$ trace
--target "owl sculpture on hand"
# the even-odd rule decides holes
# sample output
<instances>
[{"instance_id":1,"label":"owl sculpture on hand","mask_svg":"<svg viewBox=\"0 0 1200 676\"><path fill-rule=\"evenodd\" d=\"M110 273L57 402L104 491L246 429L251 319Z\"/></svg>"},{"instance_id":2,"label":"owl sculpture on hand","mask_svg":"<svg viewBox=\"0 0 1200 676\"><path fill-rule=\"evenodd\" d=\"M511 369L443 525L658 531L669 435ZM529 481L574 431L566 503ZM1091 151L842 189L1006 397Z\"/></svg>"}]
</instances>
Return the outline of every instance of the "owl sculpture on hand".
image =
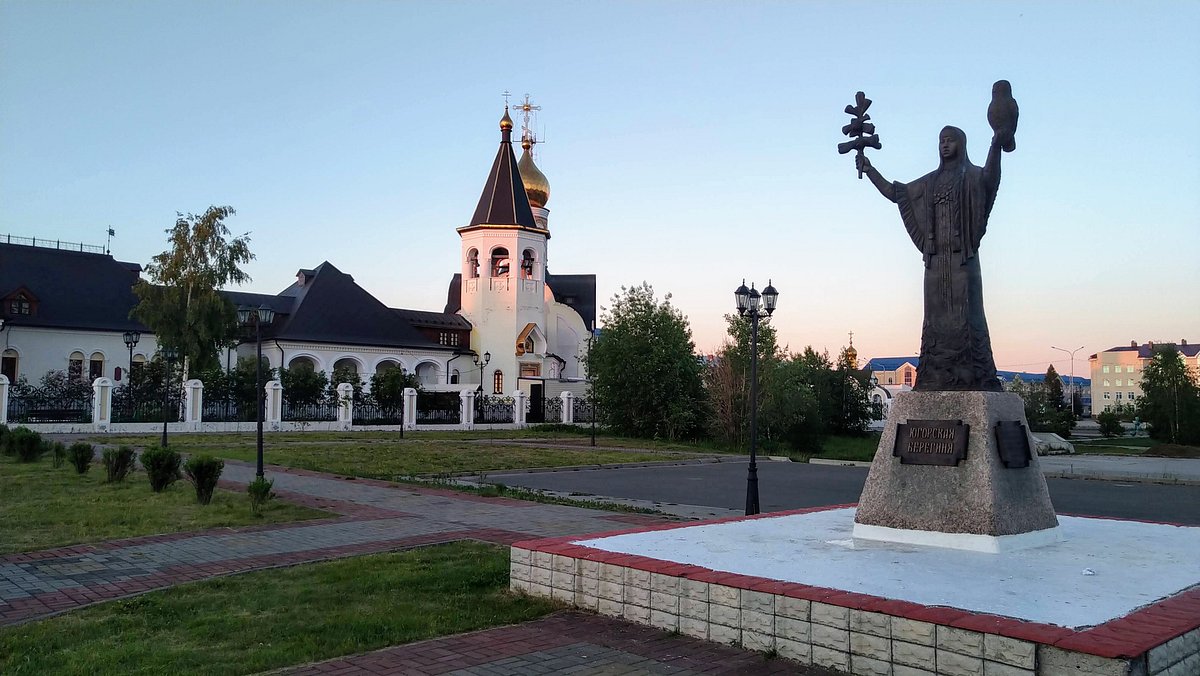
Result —
<instances>
[{"instance_id":1,"label":"owl sculpture on hand","mask_svg":"<svg viewBox=\"0 0 1200 676\"><path fill-rule=\"evenodd\" d=\"M992 90L992 99L987 112L987 119L996 136L996 140L1004 152L1013 152L1015 148L1015 135L1019 114L1017 102L1013 99L1011 85L1007 80L1000 80L994 83Z\"/></svg>"}]
</instances>

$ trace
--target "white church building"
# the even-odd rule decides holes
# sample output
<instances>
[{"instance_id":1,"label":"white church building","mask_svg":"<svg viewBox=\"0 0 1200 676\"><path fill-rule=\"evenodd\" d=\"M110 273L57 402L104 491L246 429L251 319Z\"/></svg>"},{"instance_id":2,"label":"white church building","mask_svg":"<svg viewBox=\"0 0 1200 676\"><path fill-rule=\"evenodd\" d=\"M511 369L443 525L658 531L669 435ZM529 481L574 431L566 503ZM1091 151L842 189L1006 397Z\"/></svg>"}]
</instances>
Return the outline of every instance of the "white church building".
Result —
<instances>
[{"instance_id":1,"label":"white church building","mask_svg":"<svg viewBox=\"0 0 1200 676\"><path fill-rule=\"evenodd\" d=\"M531 150L536 142L526 123L522 136L523 155L518 163L512 147L513 122L506 107L500 124L501 142L471 221L459 228L462 269L453 275L442 312L389 308L329 262L298 271L295 282L275 295L229 291L223 292L236 306L269 307L276 311L273 323L263 327L263 355L274 368L310 367L332 375L335 368L352 368L366 383L375 372L398 367L416 374L428 390L481 389L484 394L525 393L532 404L569 390L580 396L586 392L584 356L596 322L596 275L552 275L546 266L549 239L549 182L534 164ZM153 356L157 346L151 331L128 316L137 299L130 290L142 271L139 264L119 262L103 249L0 236L0 340L4 374L11 382L21 375L34 384L49 370L62 370L84 381L106 376L119 384L130 368ZM131 362L122 336L134 330L141 334ZM237 356L253 357L254 345L251 340L236 347Z\"/></svg>"}]
</instances>

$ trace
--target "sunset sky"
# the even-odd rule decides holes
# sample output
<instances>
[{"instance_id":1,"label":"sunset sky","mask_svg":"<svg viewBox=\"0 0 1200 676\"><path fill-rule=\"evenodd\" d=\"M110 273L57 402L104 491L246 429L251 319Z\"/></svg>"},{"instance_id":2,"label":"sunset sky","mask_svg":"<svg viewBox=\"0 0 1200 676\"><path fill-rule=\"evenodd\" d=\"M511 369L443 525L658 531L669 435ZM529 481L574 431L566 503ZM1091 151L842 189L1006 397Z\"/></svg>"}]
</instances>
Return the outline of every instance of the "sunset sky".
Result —
<instances>
[{"instance_id":1,"label":"sunset sky","mask_svg":"<svg viewBox=\"0 0 1200 676\"><path fill-rule=\"evenodd\" d=\"M505 89L540 104L538 164L551 183L549 268L554 273L596 273L602 305L622 286L647 281L689 315L698 350L715 351L742 278L781 291L775 323L786 345L839 351L851 330L861 357L916 355L920 341L922 264L894 209L836 150L855 91L866 91L884 148L869 155L887 179L908 181L937 168L936 134L946 123L964 128L972 161L983 164L991 134L985 116L993 81L1008 78L1021 109L1016 152L1004 155L1000 191L980 253L996 364L1002 370L1069 372L1069 360L1050 346L1079 350L1074 372L1085 374L1087 354L1130 341L1200 339L1200 44L1200 2L977 3L743 2L448 3L309 0L92 2L0 0L0 234L102 244L111 226L115 258L145 263L162 250L176 211L200 213L211 204L233 205L232 231L250 233L256 258L246 290L275 293L290 284L296 271L328 260L390 306L441 311L450 277L460 266L458 233L473 212L497 146Z\"/></svg>"}]
</instances>

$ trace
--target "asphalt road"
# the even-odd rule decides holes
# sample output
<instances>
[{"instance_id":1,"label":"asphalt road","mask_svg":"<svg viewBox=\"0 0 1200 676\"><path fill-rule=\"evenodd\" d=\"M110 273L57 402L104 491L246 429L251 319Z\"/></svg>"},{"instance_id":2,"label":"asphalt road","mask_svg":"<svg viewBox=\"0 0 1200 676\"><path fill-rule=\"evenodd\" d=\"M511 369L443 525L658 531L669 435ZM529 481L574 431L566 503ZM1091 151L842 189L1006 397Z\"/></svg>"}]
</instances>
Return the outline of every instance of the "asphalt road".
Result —
<instances>
[{"instance_id":1,"label":"asphalt road","mask_svg":"<svg viewBox=\"0 0 1200 676\"><path fill-rule=\"evenodd\" d=\"M738 510L744 508L747 467L745 462L733 461L707 464L487 475L489 482L569 493L582 496L589 495L682 505L695 505ZM1071 479L1047 479L1052 501L1058 513L1127 518L1200 525L1200 486ZM759 463L760 504L763 512L857 502L867 475L867 468L766 461Z\"/></svg>"}]
</instances>

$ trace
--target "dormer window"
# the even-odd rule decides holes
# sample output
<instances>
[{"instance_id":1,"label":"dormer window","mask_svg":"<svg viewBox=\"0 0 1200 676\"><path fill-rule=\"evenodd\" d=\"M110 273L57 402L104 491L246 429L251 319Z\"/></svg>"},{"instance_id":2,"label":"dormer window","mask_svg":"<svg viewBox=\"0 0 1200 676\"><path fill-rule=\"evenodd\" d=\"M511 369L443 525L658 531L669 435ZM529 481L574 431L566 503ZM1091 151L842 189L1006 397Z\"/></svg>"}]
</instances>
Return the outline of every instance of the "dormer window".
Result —
<instances>
[{"instance_id":1,"label":"dormer window","mask_svg":"<svg viewBox=\"0 0 1200 676\"><path fill-rule=\"evenodd\" d=\"M18 317L19 316L31 316L36 314L37 306L36 298L27 290L22 288L5 298L3 302L3 314L6 316Z\"/></svg>"}]
</instances>

